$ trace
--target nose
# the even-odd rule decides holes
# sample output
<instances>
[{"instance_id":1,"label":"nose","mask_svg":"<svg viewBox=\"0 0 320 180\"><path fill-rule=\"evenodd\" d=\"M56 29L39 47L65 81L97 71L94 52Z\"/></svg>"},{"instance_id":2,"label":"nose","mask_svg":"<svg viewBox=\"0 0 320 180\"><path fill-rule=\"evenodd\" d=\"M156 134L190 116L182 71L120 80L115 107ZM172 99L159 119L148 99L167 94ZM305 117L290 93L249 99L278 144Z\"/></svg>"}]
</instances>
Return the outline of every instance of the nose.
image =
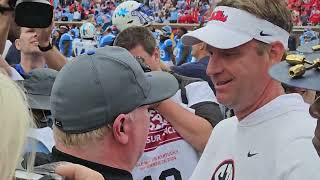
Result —
<instances>
[{"instance_id":1,"label":"nose","mask_svg":"<svg viewBox=\"0 0 320 180\"><path fill-rule=\"evenodd\" d=\"M35 30L36 29L32 29L31 34L32 32L32 37L37 38L38 36Z\"/></svg>"},{"instance_id":2,"label":"nose","mask_svg":"<svg viewBox=\"0 0 320 180\"><path fill-rule=\"evenodd\" d=\"M223 65L221 59L216 55L211 55L209 61L206 71L207 75L209 76L213 76L219 74L223 72Z\"/></svg>"},{"instance_id":3,"label":"nose","mask_svg":"<svg viewBox=\"0 0 320 180\"><path fill-rule=\"evenodd\" d=\"M33 37L37 38L38 36L36 32L34 30Z\"/></svg>"}]
</instances>

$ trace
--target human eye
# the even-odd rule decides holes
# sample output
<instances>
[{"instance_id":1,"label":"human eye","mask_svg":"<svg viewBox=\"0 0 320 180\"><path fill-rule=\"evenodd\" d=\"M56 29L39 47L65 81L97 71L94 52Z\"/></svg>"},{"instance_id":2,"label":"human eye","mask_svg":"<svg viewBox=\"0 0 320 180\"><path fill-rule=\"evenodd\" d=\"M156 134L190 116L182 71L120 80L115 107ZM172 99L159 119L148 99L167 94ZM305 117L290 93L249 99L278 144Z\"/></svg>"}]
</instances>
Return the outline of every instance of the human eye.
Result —
<instances>
[{"instance_id":1,"label":"human eye","mask_svg":"<svg viewBox=\"0 0 320 180\"><path fill-rule=\"evenodd\" d=\"M225 51L220 54L224 57L233 57L238 55L240 53L233 51Z\"/></svg>"}]
</instances>

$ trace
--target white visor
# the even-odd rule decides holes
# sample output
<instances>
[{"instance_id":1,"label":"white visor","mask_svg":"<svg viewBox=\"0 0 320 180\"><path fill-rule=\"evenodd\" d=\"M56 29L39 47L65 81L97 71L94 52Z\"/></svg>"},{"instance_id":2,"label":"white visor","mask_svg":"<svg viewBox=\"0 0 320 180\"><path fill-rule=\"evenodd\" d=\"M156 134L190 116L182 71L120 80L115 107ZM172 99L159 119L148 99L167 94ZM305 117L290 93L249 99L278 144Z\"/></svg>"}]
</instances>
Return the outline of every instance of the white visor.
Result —
<instances>
[{"instance_id":1,"label":"white visor","mask_svg":"<svg viewBox=\"0 0 320 180\"><path fill-rule=\"evenodd\" d=\"M212 15L212 20L204 27L186 34L182 38L183 43L188 46L203 42L220 49L228 49L236 47L248 42L253 39L255 39L269 44L273 42L278 41L282 43L285 49L287 49L288 43L289 33L283 29L265 20L259 18L243 10L238 9L224 6L217 6Z\"/></svg>"}]
</instances>

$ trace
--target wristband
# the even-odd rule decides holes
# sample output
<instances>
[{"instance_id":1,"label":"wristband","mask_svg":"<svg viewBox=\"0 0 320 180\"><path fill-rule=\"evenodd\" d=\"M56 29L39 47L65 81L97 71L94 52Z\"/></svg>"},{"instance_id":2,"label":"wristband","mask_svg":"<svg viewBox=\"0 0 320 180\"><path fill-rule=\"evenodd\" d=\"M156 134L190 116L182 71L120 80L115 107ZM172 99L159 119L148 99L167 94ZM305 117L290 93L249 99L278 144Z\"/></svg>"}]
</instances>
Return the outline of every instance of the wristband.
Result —
<instances>
[{"instance_id":1,"label":"wristband","mask_svg":"<svg viewBox=\"0 0 320 180\"><path fill-rule=\"evenodd\" d=\"M38 44L38 48L41 50L39 51L46 52L52 49L53 47L51 43L49 41L49 45L46 47L42 47L39 45Z\"/></svg>"}]
</instances>

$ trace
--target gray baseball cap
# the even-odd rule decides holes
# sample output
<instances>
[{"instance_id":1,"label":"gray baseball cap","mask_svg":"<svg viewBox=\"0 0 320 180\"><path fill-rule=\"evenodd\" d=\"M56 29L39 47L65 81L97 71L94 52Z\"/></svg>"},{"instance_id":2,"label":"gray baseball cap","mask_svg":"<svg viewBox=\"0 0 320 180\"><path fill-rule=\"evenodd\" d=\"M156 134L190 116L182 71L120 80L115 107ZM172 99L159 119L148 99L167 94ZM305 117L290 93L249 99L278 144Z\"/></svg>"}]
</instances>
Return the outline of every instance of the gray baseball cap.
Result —
<instances>
[{"instance_id":1,"label":"gray baseball cap","mask_svg":"<svg viewBox=\"0 0 320 180\"><path fill-rule=\"evenodd\" d=\"M138 62L127 50L119 47L106 47L97 49L95 53L88 54L79 56L66 64L59 73L53 87L51 97L51 111L55 120L55 124L58 128L67 133L72 134L88 132L102 127L107 124L112 124L115 118L122 113L128 113L141 106L156 103L168 98L174 95L178 89L178 82L171 74L164 72L151 72L145 73Z\"/></svg>"},{"instance_id":2,"label":"gray baseball cap","mask_svg":"<svg viewBox=\"0 0 320 180\"><path fill-rule=\"evenodd\" d=\"M23 82L23 85L26 91L27 96L29 105L32 109L50 110L50 96L53 84L58 73L58 71L52 69L46 68L39 68L31 71Z\"/></svg>"}]
</instances>

